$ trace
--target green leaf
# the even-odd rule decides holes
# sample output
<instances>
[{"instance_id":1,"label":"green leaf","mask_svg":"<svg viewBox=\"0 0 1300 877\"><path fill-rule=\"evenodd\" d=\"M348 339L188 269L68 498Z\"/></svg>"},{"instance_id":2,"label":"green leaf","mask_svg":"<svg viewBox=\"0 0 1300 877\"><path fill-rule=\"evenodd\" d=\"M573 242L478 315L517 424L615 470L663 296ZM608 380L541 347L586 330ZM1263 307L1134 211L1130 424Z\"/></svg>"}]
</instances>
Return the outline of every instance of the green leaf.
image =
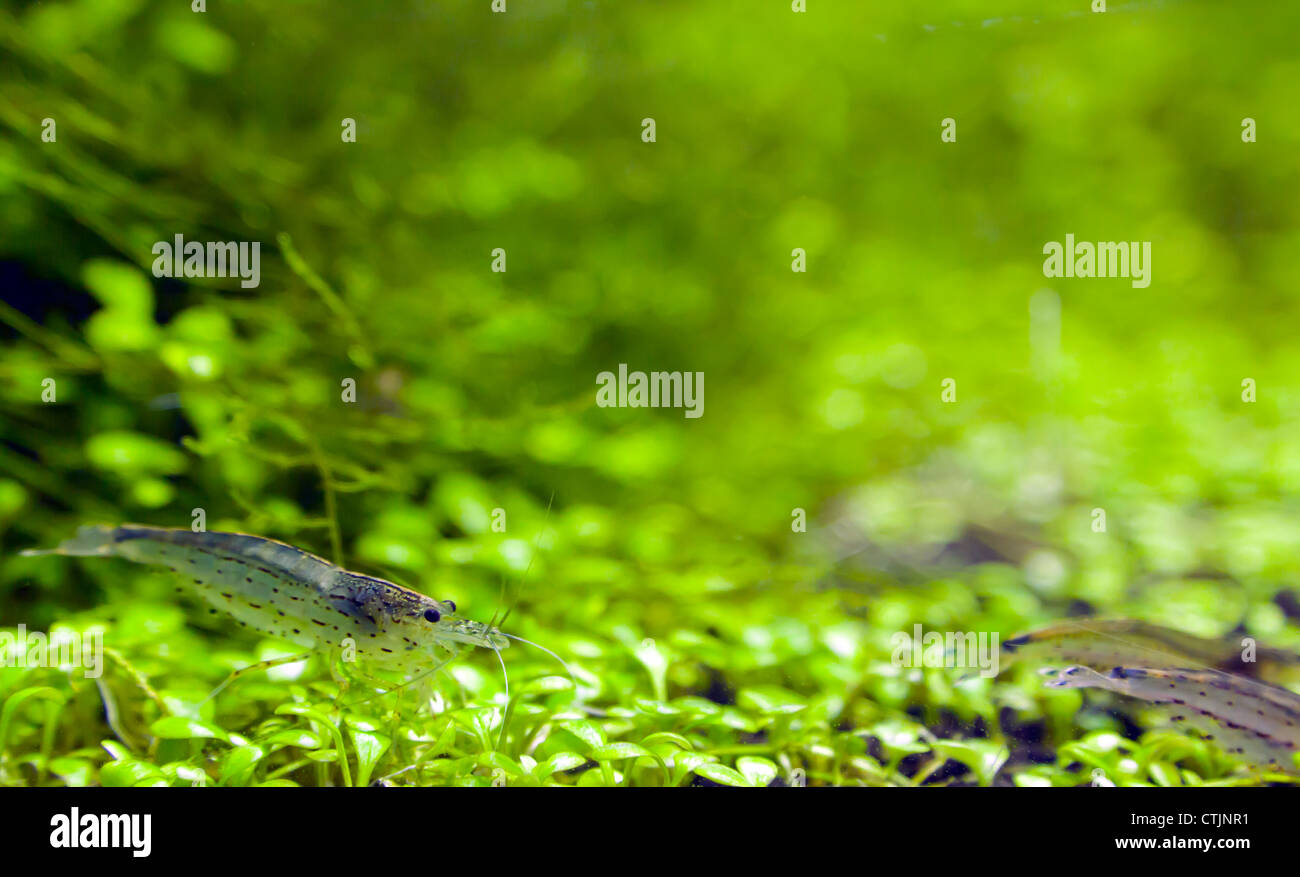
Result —
<instances>
[{"instance_id":1,"label":"green leaf","mask_svg":"<svg viewBox=\"0 0 1300 877\"><path fill-rule=\"evenodd\" d=\"M203 16L182 14L164 17L156 28L154 44L159 50L187 67L204 74L215 75L227 72L235 62L237 55L237 44L222 31L202 21ZM172 254L175 259L180 254Z\"/></svg>"},{"instance_id":2,"label":"green leaf","mask_svg":"<svg viewBox=\"0 0 1300 877\"><path fill-rule=\"evenodd\" d=\"M49 763L48 768L49 772L62 778L67 786L74 787L84 787L90 784L94 771L94 763L84 758L62 757L52 759Z\"/></svg>"},{"instance_id":3,"label":"green leaf","mask_svg":"<svg viewBox=\"0 0 1300 877\"><path fill-rule=\"evenodd\" d=\"M775 685L743 689L737 696L737 705L769 715L794 713L805 709L807 705L802 697Z\"/></svg>"},{"instance_id":4,"label":"green leaf","mask_svg":"<svg viewBox=\"0 0 1300 877\"><path fill-rule=\"evenodd\" d=\"M121 760L131 758L132 754L129 749L116 740L105 740L101 742L101 747L110 754L113 760Z\"/></svg>"},{"instance_id":5,"label":"green leaf","mask_svg":"<svg viewBox=\"0 0 1300 877\"><path fill-rule=\"evenodd\" d=\"M714 782L730 786L747 787L751 785L748 779L736 770L716 762L705 762L694 767L694 773Z\"/></svg>"},{"instance_id":6,"label":"green leaf","mask_svg":"<svg viewBox=\"0 0 1300 877\"><path fill-rule=\"evenodd\" d=\"M1009 756L1008 748L994 741L978 740L957 741L953 740L937 740L933 746L933 750L944 757L953 759L969 767L982 785L991 785L994 777Z\"/></svg>"},{"instance_id":7,"label":"green leaf","mask_svg":"<svg viewBox=\"0 0 1300 877\"><path fill-rule=\"evenodd\" d=\"M317 733L303 729L285 729L272 734L260 742L273 746L287 746L306 749L316 749L323 745L323 741Z\"/></svg>"},{"instance_id":8,"label":"green leaf","mask_svg":"<svg viewBox=\"0 0 1300 877\"><path fill-rule=\"evenodd\" d=\"M518 763L503 753L493 751L478 754L476 761L479 766L488 768L494 771L499 770L503 771L505 775L512 778L521 776L527 773Z\"/></svg>"},{"instance_id":9,"label":"green leaf","mask_svg":"<svg viewBox=\"0 0 1300 877\"><path fill-rule=\"evenodd\" d=\"M1182 785L1178 769L1169 763L1162 761L1155 761L1148 765L1148 771L1157 786L1168 787Z\"/></svg>"},{"instance_id":10,"label":"green leaf","mask_svg":"<svg viewBox=\"0 0 1300 877\"><path fill-rule=\"evenodd\" d=\"M188 466L188 457L170 443L143 434L126 431L105 431L93 435L85 442L86 459L97 468L127 476L136 476L148 473L173 474L183 472Z\"/></svg>"},{"instance_id":11,"label":"green leaf","mask_svg":"<svg viewBox=\"0 0 1300 877\"><path fill-rule=\"evenodd\" d=\"M453 722L448 721L433 747L432 754L439 755L447 754L452 752L454 746L456 733L456 727Z\"/></svg>"},{"instance_id":12,"label":"green leaf","mask_svg":"<svg viewBox=\"0 0 1300 877\"><path fill-rule=\"evenodd\" d=\"M457 710L453 715L454 720L472 732L479 742L480 748L485 751L492 750L494 746L493 733L497 723L498 714L494 708L486 707L473 708Z\"/></svg>"},{"instance_id":13,"label":"green leaf","mask_svg":"<svg viewBox=\"0 0 1300 877\"><path fill-rule=\"evenodd\" d=\"M590 722L583 720L561 722L560 728L576 737L590 748L600 747L606 743L606 739L602 730Z\"/></svg>"},{"instance_id":14,"label":"green leaf","mask_svg":"<svg viewBox=\"0 0 1300 877\"><path fill-rule=\"evenodd\" d=\"M914 723L900 720L886 720L873 725L868 731L879 740L890 764L895 764L908 755L929 751L931 746L919 740L921 728Z\"/></svg>"},{"instance_id":15,"label":"green leaf","mask_svg":"<svg viewBox=\"0 0 1300 877\"><path fill-rule=\"evenodd\" d=\"M335 750L340 753L344 752L344 742L342 733L333 719L317 708L301 704L284 704L276 709L276 715L290 714L309 719L324 729L325 733L329 734L333 741ZM343 786L353 786L349 764L345 755L338 760L343 777Z\"/></svg>"},{"instance_id":16,"label":"green leaf","mask_svg":"<svg viewBox=\"0 0 1300 877\"><path fill-rule=\"evenodd\" d=\"M357 776L357 785L364 786L369 784L371 775L378 762L391 745L391 738L373 730L365 730L350 724L349 728L358 763Z\"/></svg>"},{"instance_id":17,"label":"green leaf","mask_svg":"<svg viewBox=\"0 0 1300 877\"><path fill-rule=\"evenodd\" d=\"M573 690L573 682L568 677L553 675L530 680L521 687L522 693L533 694L550 694L565 691Z\"/></svg>"},{"instance_id":18,"label":"green leaf","mask_svg":"<svg viewBox=\"0 0 1300 877\"><path fill-rule=\"evenodd\" d=\"M139 352L153 349L157 342L158 334L157 328L150 318L134 312L113 308L106 308L91 315L84 328L87 342L94 350L107 353L120 352Z\"/></svg>"},{"instance_id":19,"label":"green leaf","mask_svg":"<svg viewBox=\"0 0 1300 877\"><path fill-rule=\"evenodd\" d=\"M589 759L577 753L565 751L556 753L535 768L532 774L540 778L546 778L557 772L562 772L575 769L587 763Z\"/></svg>"},{"instance_id":20,"label":"green leaf","mask_svg":"<svg viewBox=\"0 0 1300 877\"><path fill-rule=\"evenodd\" d=\"M647 638L641 640L633 651L637 659L647 671L650 676L656 699L660 701L666 700L667 696L666 675L669 665L669 660L667 655L653 639Z\"/></svg>"},{"instance_id":21,"label":"green leaf","mask_svg":"<svg viewBox=\"0 0 1300 877\"><path fill-rule=\"evenodd\" d=\"M9 697L0 711L0 759L7 750L10 723L21 704L29 700L39 700L53 705L45 708L44 723L39 752L39 758L33 760L42 776L53 748L60 715L66 702L64 695L56 690L48 687L40 686L25 689Z\"/></svg>"},{"instance_id":22,"label":"green leaf","mask_svg":"<svg viewBox=\"0 0 1300 877\"><path fill-rule=\"evenodd\" d=\"M100 783L107 787L168 787L167 778L156 765L141 760L125 759L103 765L100 770Z\"/></svg>"},{"instance_id":23,"label":"green leaf","mask_svg":"<svg viewBox=\"0 0 1300 877\"><path fill-rule=\"evenodd\" d=\"M694 746L687 738L677 733L664 731L655 733L645 737L642 741L642 745L649 747L649 746L661 744L668 744L687 751L693 750Z\"/></svg>"},{"instance_id":24,"label":"green leaf","mask_svg":"<svg viewBox=\"0 0 1300 877\"><path fill-rule=\"evenodd\" d=\"M210 784L210 778L203 769L188 764L184 762L172 762L160 768L171 786L187 785L192 786L206 786Z\"/></svg>"},{"instance_id":25,"label":"green leaf","mask_svg":"<svg viewBox=\"0 0 1300 877\"><path fill-rule=\"evenodd\" d=\"M224 730L210 723L182 716L168 716L155 720L150 727L151 732L156 736L164 739L183 739L206 738L222 740L228 740L228 735Z\"/></svg>"},{"instance_id":26,"label":"green leaf","mask_svg":"<svg viewBox=\"0 0 1300 877\"><path fill-rule=\"evenodd\" d=\"M237 747L228 751L222 760L219 775L220 782L224 785L246 785L250 780L257 763L267 754L267 750L261 746L252 744Z\"/></svg>"},{"instance_id":27,"label":"green leaf","mask_svg":"<svg viewBox=\"0 0 1300 877\"><path fill-rule=\"evenodd\" d=\"M453 472L445 475L439 480L434 490L434 499L441 511L465 533L480 534L487 532L491 524L491 510L495 505L486 486L475 476L460 472Z\"/></svg>"},{"instance_id":28,"label":"green leaf","mask_svg":"<svg viewBox=\"0 0 1300 877\"><path fill-rule=\"evenodd\" d=\"M617 785L621 782L622 776L616 771L611 771L608 776L600 770L593 769L585 772L580 775L577 782L578 787L600 787Z\"/></svg>"},{"instance_id":29,"label":"green leaf","mask_svg":"<svg viewBox=\"0 0 1300 877\"><path fill-rule=\"evenodd\" d=\"M613 742L593 747L590 753L590 759L598 761L604 761L644 757L655 758L655 755L643 747L629 742Z\"/></svg>"},{"instance_id":30,"label":"green leaf","mask_svg":"<svg viewBox=\"0 0 1300 877\"><path fill-rule=\"evenodd\" d=\"M147 318L151 324L154 306L153 290L147 275L135 265L112 259L91 259L82 266L82 280L87 289L107 308Z\"/></svg>"},{"instance_id":31,"label":"green leaf","mask_svg":"<svg viewBox=\"0 0 1300 877\"><path fill-rule=\"evenodd\" d=\"M745 778L750 785L757 786L767 786L777 778L778 768L776 764L768 759L754 756L745 756L737 759L736 768Z\"/></svg>"},{"instance_id":32,"label":"green leaf","mask_svg":"<svg viewBox=\"0 0 1300 877\"><path fill-rule=\"evenodd\" d=\"M1054 782L1048 777L1037 773L1029 772L1022 772L1014 776L1013 781L1016 786L1021 787L1052 787Z\"/></svg>"}]
</instances>

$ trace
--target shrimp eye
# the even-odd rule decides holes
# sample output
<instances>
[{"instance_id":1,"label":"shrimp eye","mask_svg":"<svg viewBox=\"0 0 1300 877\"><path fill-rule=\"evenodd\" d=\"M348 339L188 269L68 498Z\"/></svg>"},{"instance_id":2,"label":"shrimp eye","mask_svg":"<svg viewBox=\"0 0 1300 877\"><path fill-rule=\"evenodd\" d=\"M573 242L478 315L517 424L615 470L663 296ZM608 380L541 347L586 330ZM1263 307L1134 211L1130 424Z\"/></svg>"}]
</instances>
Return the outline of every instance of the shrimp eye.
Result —
<instances>
[{"instance_id":1,"label":"shrimp eye","mask_svg":"<svg viewBox=\"0 0 1300 877\"><path fill-rule=\"evenodd\" d=\"M424 612L424 618L430 622L435 623L439 621L441 617L440 613L434 609L429 609Z\"/></svg>"},{"instance_id":2,"label":"shrimp eye","mask_svg":"<svg viewBox=\"0 0 1300 877\"><path fill-rule=\"evenodd\" d=\"M446 600L442 602L444 603L450 613L455 613L456 609L456 604L452 601Z\"/></svg>"}]
</instances>

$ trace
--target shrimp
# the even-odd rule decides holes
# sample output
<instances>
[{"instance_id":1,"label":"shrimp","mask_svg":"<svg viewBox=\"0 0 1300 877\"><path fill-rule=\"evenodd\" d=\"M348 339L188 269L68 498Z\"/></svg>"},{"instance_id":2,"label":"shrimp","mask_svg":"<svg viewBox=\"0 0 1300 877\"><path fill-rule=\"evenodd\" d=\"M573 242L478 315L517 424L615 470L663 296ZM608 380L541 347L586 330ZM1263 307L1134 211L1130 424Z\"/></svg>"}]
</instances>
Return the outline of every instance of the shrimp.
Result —
<instances>
[{"instance_id":1,"label":"shrimp","mask_svg":"<svg viewBox=\"0 0 1300 877\"><path fill-rule=\"evenodd\" d=\"M1024 658L1084 665L1097 670L1107 670L1117 665L1158 667L1197 666L1274 682L1286 681L1300 673L1300 655L1274 648L1267 648L1239 638L1207 639L1150 623L1128 619L1086 619L1063 621L1004 641L1002 645L1003 664Z\"/></svg>"},{"instance_id":2,"label":"shrimp","mask_svg":"<svg viewBox=\"0 0 1300 877\"><path fill-rule=\"evenodd\" d=\"M1116 667L1104 674L1082 665L1063 669L1048 685L1053 687L1106 689L1160 705L1174 723L1186 723L1229 754L1253 764L1297 774L1300 770L1292 758L1300 749L1300 697L1284 689L1218 671L1180 668L1162 669Z\"/></svg>"},{"instance_id":3,"label":"shrimp","mask_svg":"<svg viewBox=\"0 0 1300 877\"><path fill-rule=\"evenodd\" d=\"M1253 646L1243 653L1232 640L1209 640L1141 621L1084 619L1056 624L1003 642L1003 652L1016 658L1035 657L1071 664L1064 669L1046 671L1049 687L1104 689L1155 704L1174 723L1191 727L1232 755L1250 764L1297 774L1300 770L1293 757L1300 749L1300 696L1285 688L1247 677L1252 674L1268 680L1283 677L1300 665L1300 656L1285 651Z\"/></svg>"},{"instance_id":4,"label":"shrimp","mask_svg":"<svg viewBox=\"0 0 1300 877\"><path fill-rule=\"evenodd\" d=\"M76 535L50 550L23 550L22 555L117 556L142 564L160 565L189 578L197 592L210 606L210 613L225 612L243 626L302 645L308 652L339 647L355 649L354 655L379 667L408 673L424 668L424 676L454 658L462 646L489 648L498 654L514 639L527 643L490 625L458 616L453 601L439 601L388 581L345 570L317 556L273 539L238 533L206 532L135 525L111 526L80 526ZM304 654L249 667L239 673L305 658Z\"/></svg>"}]
</instances>

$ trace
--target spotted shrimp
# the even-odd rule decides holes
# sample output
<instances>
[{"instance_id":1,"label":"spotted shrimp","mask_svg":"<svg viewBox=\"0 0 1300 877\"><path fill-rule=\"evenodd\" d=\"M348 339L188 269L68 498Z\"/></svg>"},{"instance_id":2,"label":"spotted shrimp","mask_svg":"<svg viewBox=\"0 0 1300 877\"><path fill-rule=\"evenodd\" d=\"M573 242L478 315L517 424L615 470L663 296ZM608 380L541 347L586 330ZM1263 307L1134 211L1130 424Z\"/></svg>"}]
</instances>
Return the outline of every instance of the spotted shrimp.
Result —
<instances>
[{"instance_id":1,"label":"spotted shrimp","mask_svg":"<svg viewBox=\"0 0 1300 877\"><path fill-rule=\"evenodd\" d=\"M514 640L531 645L564 662L547 649L487 624L458 616L454 602L432 598L386 580L348 571L306 551L276 540L242 533L195 531L136 525L108 526L80 526L75 536L51 549L22 551L23 555L117 556L139 563L165 566L188 580L213 613L224 613L245 627L304 646L308 653L264 662L233 673L209 698L242 673L303 659L316 651L351 648L356 658L383 669L426 677L456 657L463 646L487 648L498 654Z\"/></svg>"},{"instance_id":2,"label":"spotted shrimp","mask_svg":"<svg viewBox=\"0 0 1300 877\"><path fill-rule=\"evenodd\" d=\"M1300 750L1300 695L1267 680L1293 679L1300 664L1300 655L1226 640L1205 639L1145 622L1085 619L1057 624L1003 642L1003 654L1016 659L1035 658L1069 665L1044 671L1049 686L1059 688L1091 688L1111 691L1155 705L1176 725L1186 725L1245 763L1293 774L1300 773L1295 757Z\"/></svg>"}]
</instances>

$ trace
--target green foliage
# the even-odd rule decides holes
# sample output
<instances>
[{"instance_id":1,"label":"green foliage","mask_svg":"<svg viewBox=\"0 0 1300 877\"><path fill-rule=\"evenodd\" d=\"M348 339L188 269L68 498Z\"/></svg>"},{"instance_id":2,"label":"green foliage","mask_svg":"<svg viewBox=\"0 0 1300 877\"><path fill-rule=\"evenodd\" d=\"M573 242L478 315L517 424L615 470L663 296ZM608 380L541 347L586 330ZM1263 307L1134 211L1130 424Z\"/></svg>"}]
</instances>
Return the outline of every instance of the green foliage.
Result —
<instances>
[{"instance_id":1,"label":"green foliage","mask_svg":"<svg viewBox=\"0 0 1300 877\"><path fill-rule=\"evenodd\" d=\"M507 17L473 4L218 3L198 17L181 2L80 0L0 8L0 255L7 290L0 306L0 625L101 632L110 652L98 680L60 666L0 667L0 783L19 785L854 785L1262 783L1198 740L1149 729L1129 740L1111 701L1044 689L1028 667L991 681L891 663L890 634L925 628L1013 633L1085 608L1218 635L1242 628L1283 648L1300 646L1291 596L1300 505L1300 352L1294 343L1295 155L1293 11L1185 1L1034 24L1042 3L814 4L804 16L780 2L661 4L512 3ZM468 654L433 678L387 693L326 657L244 676L205 702L230 671L287 652L178 597L171 574L114 560L16 556L96 521L186 527L202 508L208 529L256 532L414 587L484 621L511 609L505 628L563 656L578 688L546 654L517 643L505 652L509 697L493 654ZM1041 246L1064 237L1153 241L1153 282L1044 280ZM173 237L262 242L262 284L153 278L151 245ZM595 407L595 375L618 366L706 374L706 414ZM1243 115L1260 119L1260 143L1240 142ZM940 143L939 120L957 117L958 143ZM488 270L493 248L509 251L508 272ZM792 248L807 250L809 272L789 271ZM641 118L658 120L657 142L640 141ZM357 143L340 141L342 119L357 119ZM43 118L58 120L57 143L40 140ZM1258 381L1258 402L1242 402L1242 379ZM942 403L939 382L952 377L958 402ZM1092 530L1092 509L1106 509L1107 532Z\"/></svg>"}]
</instances>

